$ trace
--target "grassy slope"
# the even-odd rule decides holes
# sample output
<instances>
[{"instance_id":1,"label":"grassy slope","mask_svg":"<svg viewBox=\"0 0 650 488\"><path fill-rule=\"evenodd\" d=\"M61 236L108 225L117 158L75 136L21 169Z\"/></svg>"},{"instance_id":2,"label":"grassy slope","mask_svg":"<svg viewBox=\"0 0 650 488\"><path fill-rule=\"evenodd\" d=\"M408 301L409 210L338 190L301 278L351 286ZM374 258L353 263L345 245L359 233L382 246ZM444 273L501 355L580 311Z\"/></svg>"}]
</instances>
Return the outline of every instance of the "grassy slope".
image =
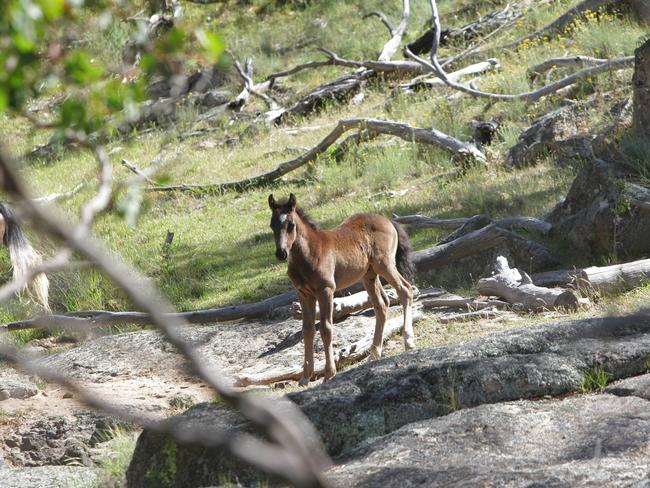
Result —
<instances>
[{"instance_id":1,"label":"grassy slope","mask_svg":"<svg viewBox=\"0 0 650 488\"><path fill-rule=\"evenodd\" d=\"M266 201L269 190L280 196L294 190L303 206L326 226L335 225L352 212L367 211L404 214L417 212L442 218L487 213L495 217L507 215L543 215L567 189L575 170L559 170L549 158L526 170L508 171L499 166L520 129L536 116L559 104L552 96L530 107L518 102L493 104L465 97L450 102L440 95L452 94L446 90L409 96L392 96L389 83L371 85L362 104L334 106L304 120L293 120L290 125L319 127L293 136L276 127L260 127L233 146L221 143L226 137L239 137L246 125L239 122L202 137L174 143L174 134L195 126L191 111L172 129L156 130L132 139L111 143L117 181L131 177L118 163L124 157L145 168L163 144L171 141L175 152L163 171L173 183L221 182L257 174L317 143L342 116L370 116L434 127L459 138L468 139L470 119L499 117L502 122L501 138L490 150L490 170L471 170L462 178L450 181L434 177L454 167L447 153L381 137L354 150L340 163L325 154L309 167L289 175L289 179L270 189L218 196L148 195L137 228L131 228L112 212L98 219L94 230L110 248L151 277L181 310L253 301L290 288L284 265L275 262ZM272 1L254 1L245 8L185 5L185 21L192 25L208 24L218 29L238 57L253 56L256 79L303 61L320 58L316 48L322 45L352 59L375 57L388 32L376 19L361 21L362 13L381 8L391 19L398 19L402 2L350 1L314 1L303 11L271 7ZM578 26L572 33L514 52L499 50L490 53L503 65L500 71L484 76L479 85L486 90L509 92L529 90L525 69L551 56L577 54L611 57L631 53L645 31L630 21L607 17ZM37 163L22 169L35 194L68 190L81 181L89 186L61 207L73 217L91 194L96 180L94 159L81 152L67 152L53 164ZM52 294L55 310L131 308L125 298L101 275L92 271L54 276ZM495 46L542 26L578 1L561 0L535 9L532 14L492 39ZM46 138L46 134L34 134L23 121L0 118L0 140L13 142L10 151L19 155ZM128 37L128 27L117 27L107 32L87 28L87 45L108 60ZM287 80L287 104L299 94L346 70L330 67L305 72ZM620 96L629 91L631 69L583 82L583 92L615 90ZM464 16L450 14L470 1L441 1L442 22L459 25L506 2L486 1ZM408 39L414 39L428 20L427 2L413 2ZM0 322L20 318L30 313L30 304L16 301L0 311ZM432 230L412 234L416 249L431 246L439 235ZM274 51L300 40L313 40L308 46L279 57ZM411 189L400 198L368 198L381 190ZM167 229L176 233L174 243L166 254L160 250ZM9 277L7 256L0 252L0 279ZM419 285L446 285L433 276L420 277ZM593 109L593 125L602 124L603 106ZM47 253L52 243L38 242ZM264 108L254 100L250 108Z\"/></svg>"}]
</instances>

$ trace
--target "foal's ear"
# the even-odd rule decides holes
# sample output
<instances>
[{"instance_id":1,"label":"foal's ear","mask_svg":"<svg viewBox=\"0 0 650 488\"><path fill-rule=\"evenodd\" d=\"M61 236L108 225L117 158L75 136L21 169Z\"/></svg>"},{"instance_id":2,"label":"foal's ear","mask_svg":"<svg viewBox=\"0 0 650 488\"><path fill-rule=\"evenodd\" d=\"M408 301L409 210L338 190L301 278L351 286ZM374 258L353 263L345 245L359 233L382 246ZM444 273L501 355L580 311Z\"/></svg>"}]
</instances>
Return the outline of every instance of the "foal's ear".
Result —
<instances>
[{"instance_id":1,"label":"foal's ear","mask_svg":"<svg viewBox=\"0 0 650 488\"><path fill-rule=\"evenodd\" d=\"M268 201L270 209L273 210L275 209L275 200L273 196L273 194L270 194L268 198Z\"/></svg>"},{"instance_id":2,"label":"foal's ear","mask_svg":"<svg viewBox=\"0 0 650 488\"><path fill-rule=\"evenodd\" d=\"M289 198L288 202L292 210L294 210L296 206L296 196L292 193L291 192Z\"/></svg>"}]
</instances>

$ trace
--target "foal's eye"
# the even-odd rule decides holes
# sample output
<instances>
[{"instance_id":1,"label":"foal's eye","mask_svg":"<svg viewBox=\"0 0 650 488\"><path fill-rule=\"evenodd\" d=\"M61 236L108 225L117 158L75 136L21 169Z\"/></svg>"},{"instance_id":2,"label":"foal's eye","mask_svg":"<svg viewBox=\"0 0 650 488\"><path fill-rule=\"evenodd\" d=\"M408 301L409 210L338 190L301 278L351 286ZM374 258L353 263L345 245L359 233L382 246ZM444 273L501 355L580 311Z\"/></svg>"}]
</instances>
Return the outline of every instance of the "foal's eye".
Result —
<instances>
[{"instance_id":1,"label":"foal's eye","mask_svg":"<svg viewBox=\"0 0 650 488\"><path fill-rule=\"evenodd\" d=\"M295 226L295 223L291 221L290 223L289 221L287 228L288 232L294 231L293 230Z\"/></svg>"}]
</instances>

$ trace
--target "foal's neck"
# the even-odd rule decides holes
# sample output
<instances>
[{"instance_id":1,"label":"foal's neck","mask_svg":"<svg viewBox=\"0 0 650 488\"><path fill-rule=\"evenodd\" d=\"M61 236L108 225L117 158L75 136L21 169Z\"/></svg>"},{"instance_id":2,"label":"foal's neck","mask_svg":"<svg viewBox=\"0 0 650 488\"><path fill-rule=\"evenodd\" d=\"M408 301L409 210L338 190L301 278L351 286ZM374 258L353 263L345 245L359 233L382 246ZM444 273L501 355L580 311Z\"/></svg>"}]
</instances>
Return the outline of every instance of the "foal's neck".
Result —
<instances>
[{"instance_id":1,"label":"foal's neck","mask_svg":"<svg viewBox=\"0 0 650 488\"><path fill-rule=\"evenodd\" d=\"M300 215L296 214L295 221L296 225L297 237L292 248L292 252L296 252L306 257L309 253L310 248L314 240L318 238L318 230L313 228L310 224L304 221Z\"/></svg>"}]
</instances>

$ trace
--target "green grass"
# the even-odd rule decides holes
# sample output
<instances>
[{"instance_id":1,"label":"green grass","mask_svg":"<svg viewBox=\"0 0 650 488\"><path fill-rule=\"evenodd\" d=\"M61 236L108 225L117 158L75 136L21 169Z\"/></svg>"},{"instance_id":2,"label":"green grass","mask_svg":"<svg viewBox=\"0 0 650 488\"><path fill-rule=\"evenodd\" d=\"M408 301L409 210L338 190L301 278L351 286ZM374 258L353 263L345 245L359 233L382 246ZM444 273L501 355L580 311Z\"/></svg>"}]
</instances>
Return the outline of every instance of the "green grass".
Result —
<instances>
[{"instance_id":1,"label":"green grass","mask_svg":"<svg viewBox=\"0 0 650 488\"><path fill-rule=\"evenodd\" d=\"M150 277L178 309L185 310L254 301L290 289L285 266L275 261L266 200L270 191L281 197L293 191L312 216L326 227L336 225L350 214L363 211L404 214L419 213L444 218L486 213L493 217L512 215L542 216L566 193L576 169L558 169L550 157L541 158L536 166L514 172L502 168L506 152L533 118L559 105L553 96L532 105L516 102L495 104L465 96L451 101L441 95L454 94L447 88L410 95L393 95L388 82L368 85L362 105L335 104L316 114L287 125L320 127L314 131L291 134L281 128L257 126L251 131L245 121L232 124L217 121L195 124L193 111L188 109L175 127L109 143L117 184L132 177L119 163L123 157L145 169L165 144L169 158L159 174L172 183L222 182L251 176L268 170L319 142L341 117L377 117L435 128L466 141L470 136L470 120L496 118L502 123L496 142L489 150L489 169L472 168L456 179L436 176L456 168L456 162L444 151L382 136L363 143L337 162L330 151L271 187L239 194L229 193L223 195L145 194L142 214L133 228L112 210L98 219L93 230L109 249ZM263 0L252 0L243 7L183 5L188 26L208 26L217 30L238 57L253 56L256 80L274 71L321 57L316 48L323 45L350 59L374 58L388 34L376 19L362 20L361 15L379 8L396 22L401 14L401 2L338 2L334 1L308 2L304 8ZM536 86L528 83L525 70L554 53L615 56L631 53L644 29L626 19L587 20L579 29L516 51L495 50L502 69L480 77L479 87L501 92L526 91ZM81 181L87 186L72 199L59 204L62 212L74 221L82 204L92 196L96 185L96 162L84 151L65 150L55 162L33 162L22 167L22 174L36 195L69 190ZM87 309L125 310L133 308L123 293L98 271L86 270L55 274L52 278L52 305L56 311ZM0 140L11 140L10 152L18 156L48 138L47 131L32 131L24 120L0 116ZM559 1L533 11L510 29L505 29L493 39L495 47L542 26L578 1ZM108 63L127 39L131 27L119 26L106 30L87 28L82 40ZM286 93L280 97L287 106L306 91L347 70L329 66L320 70L309 70L285 81ZM443 22L458 26L507 2L463 2L441 2ZM588 90L628 92L630 70L593 79ZM407 41L415 39L430 19L426 2L413 4ZM419 286L468 286L467 280L452 273L419 276ZM4 322L30 316L36 310L25 298L0 309L0 319ZM431 230L419 230L411 233L415 249L432 246L443 233ZM200 137L177 141L178 132L206 124L220 129ZM55 246L30 229L30 236L45 255ZM602 124L607 105L597 105L589 121L595 127ZM276 50L298 40L307 41L304 48L278 55ZM4 251L0 251L0 279L8 279L8 260ZM389 190L409 190L397 199L376 194ZM163 251L162 244L168 230L176 233L173 244ZM241 89L235 76L228 83L233 93ZM260 101L252 99L250 109L264 109ZM452 14L464 6L472 6L466 13ZM236 145L224 143L231 137L241 140ZM442 57L458 48L442 49Z\"/></svg>"},{"instance_id":2,"label":"green grass","mask_svg":"<svg viewBox=\"0 0 650 488\"><path fill-rule=\"evenodd\" d=\"M582 392L601 392L607 385L611 377L611 374L606 372L601 366L594 366L593 368L583 374L582 384L581 388Z\"/></svg>"},{"instance_id":3,"label":"green grass","mask_svg":"<svg viewBox=\"0 0 650 488\"><path fill-rule=\"evenodd\" d=\"M125 480L126 471L130 463L136 442L137 434L138 433L121 428L116 428L106 433L106 437L108 444L106 454L100 462L98 469L98 480L96 486L98 488L110 488L122 486Z\"/></svg>"}]
</instances>

